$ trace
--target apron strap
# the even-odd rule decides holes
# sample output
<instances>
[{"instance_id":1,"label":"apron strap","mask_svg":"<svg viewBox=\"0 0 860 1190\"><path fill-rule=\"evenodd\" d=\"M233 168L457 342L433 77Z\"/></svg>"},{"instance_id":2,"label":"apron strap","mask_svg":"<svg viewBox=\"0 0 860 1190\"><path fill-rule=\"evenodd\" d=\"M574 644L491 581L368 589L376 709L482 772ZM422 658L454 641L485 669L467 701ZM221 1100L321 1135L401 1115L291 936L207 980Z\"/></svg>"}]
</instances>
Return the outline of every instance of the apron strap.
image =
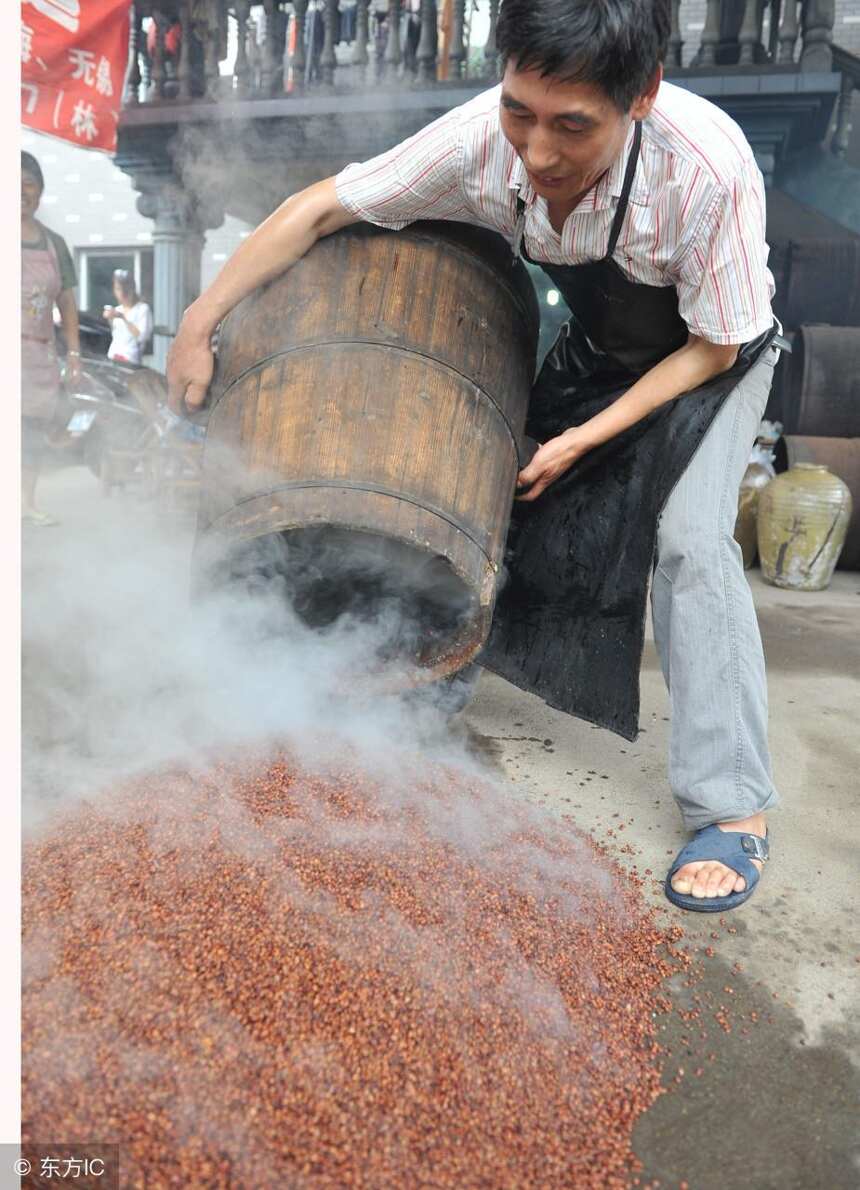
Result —
<instances>
[{"instance_id":1,"label":"apron strap","mask_svg":"<svg viewBox=\"0 0 860 1190\"><path fill-rule=\"evenodd\" d=\"M516 218L513 236L512 247L513 262L515 264L523 258L523 251L522 246L524 234L526 217L526 208L525 201L517 191L516 200Z\"/></svg>"},{"instance_id":2,"label":"apron strap","mask_svg":"<svg viewBox=\"0 0 860 1190\"><path fill-rule=\"evenodd\" d=\"M611 228L608 248L604 260L610 260L613 256L625 217L640 152L642 129L640 121L635 121L634 139L628 159L621 194L613 223Z\"/></svg>"}]
</instances>

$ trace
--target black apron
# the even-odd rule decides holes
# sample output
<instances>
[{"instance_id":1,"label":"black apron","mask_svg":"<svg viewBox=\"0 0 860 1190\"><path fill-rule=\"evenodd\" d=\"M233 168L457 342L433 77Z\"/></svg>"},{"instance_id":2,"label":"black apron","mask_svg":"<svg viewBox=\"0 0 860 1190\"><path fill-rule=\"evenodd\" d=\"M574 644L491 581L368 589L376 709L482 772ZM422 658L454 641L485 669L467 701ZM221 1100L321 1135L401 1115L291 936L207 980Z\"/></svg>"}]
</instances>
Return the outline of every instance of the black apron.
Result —
<instances>
[{"instance_id":1,"label":"black apron","mask_svg":"<svg viewBox=\"0 0 860 1190\"><path fill-rule=\"evenodd\" d=\"M499 594L490 637L479 662L527 692L538 694L550 705L634 740L638 731L639 673L644 642L647 586L655 555L658 521L665 502L705 436L722 404L777 334L775 327L744 347L730 370L663 406L620 435L587 454L533 503L515 503L506 549L504 582ZM676 288L651 286L630 281L612 258L625 218L641 145L641 124L637 124L605 258L577 266L542 265L574 315L561 331L538 376L530 403L526 433L541 443L593 417L625 392L637 378L686 342L689 331L679 313ZM526 205L519 197L515 254L519 253Z\"/></svg>"}]
</instances>

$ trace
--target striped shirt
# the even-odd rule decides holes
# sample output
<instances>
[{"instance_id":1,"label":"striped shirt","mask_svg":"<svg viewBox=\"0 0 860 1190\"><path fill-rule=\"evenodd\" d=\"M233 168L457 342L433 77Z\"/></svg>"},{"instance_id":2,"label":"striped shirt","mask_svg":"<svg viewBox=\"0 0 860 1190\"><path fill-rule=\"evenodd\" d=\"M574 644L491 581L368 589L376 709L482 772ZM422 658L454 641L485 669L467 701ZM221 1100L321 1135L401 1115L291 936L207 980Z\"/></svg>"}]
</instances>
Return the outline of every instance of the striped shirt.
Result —
<instances>
[{"instance_id":1,"label":"striped shirt","mask_svg":"<svg viewBox=\"0 0 860 1190\"><path fill-rule=\"evenodd\" d=\"M739 125L714 104L664 81L650 115L644 120L641 149L627 213L613 258L628 278L646 285L677 288L680 316L694 334L717 344L744 344L771 327L774 284L768 269L763 178ZM552 228L545 199L534 193L522 162L502 132L499 116L500 86L451 111L409 139L370 161L348 165L335 179L340 203L359 219L395 230L419 219L453 220L483 225L514 241L517 193L527 204L523 247L533 262L576 265L604 258L633 134L632 126L625 150L565 221L561 235Z\"/></svg>"}]
</instances>

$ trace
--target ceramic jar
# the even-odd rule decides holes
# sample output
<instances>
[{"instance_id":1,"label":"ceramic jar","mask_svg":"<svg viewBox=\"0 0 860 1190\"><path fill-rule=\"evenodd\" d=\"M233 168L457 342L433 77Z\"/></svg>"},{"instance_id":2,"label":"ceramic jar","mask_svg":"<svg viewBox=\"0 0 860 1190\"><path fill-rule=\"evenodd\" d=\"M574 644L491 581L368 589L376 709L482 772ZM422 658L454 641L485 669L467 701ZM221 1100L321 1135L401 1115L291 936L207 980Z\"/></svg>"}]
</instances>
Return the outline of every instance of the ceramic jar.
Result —
<instances>
[{"instance_id":1,"label":"ceramic jar","mask_svg":"<svg viewBox=\"0 0 860 1190\"><path fill-rule=\"evenodd\" d=\"M734 534L735 539L741 547L745 569L751 568L755 560L757 549L757 515L760 492L774 477L773 471L760 462L753 462L748 465L740 486L738 506L738 512Z\"/></svg>"},{"instance_id":2,"label":"ceramic jar","mask_svg":"<svg viewBox=\"0 0 860 1190\"><path fill-rule=\"evenodd\" d=\"M763 578L773 585L798 590L821 590L828 586L844 542L852 510L851 494L845 483L821 464L799 463L770 482L759 496L757 539Z\"/></svg>"}]
</instances>

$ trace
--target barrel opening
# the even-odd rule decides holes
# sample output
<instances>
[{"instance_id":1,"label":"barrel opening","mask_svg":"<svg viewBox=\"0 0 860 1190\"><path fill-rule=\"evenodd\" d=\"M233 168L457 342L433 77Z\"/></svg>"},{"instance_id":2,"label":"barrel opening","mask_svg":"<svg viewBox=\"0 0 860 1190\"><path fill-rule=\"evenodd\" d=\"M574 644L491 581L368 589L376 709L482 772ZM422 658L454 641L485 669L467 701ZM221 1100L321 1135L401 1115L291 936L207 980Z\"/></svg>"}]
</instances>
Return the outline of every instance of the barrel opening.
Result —
<instances>
[{"instance_id":1,"label":"barrel opening","mask_svg":"<svg viewBox=\"0 0 860 1190\"><path fill-rule=\"evenodd\" d=\"M270 533L249 539L222 541L217 554L209 558L205 585L210 588L277 598L287 604L305 627L321 631L344 622L359 629L366 624L374 646L373 663L378 667L440 669L439 676L454 671L470 660L482 642L481 619L475 594L445 558L398 539L334 525L317 525Z\"/></svg>"}]
</instances>

